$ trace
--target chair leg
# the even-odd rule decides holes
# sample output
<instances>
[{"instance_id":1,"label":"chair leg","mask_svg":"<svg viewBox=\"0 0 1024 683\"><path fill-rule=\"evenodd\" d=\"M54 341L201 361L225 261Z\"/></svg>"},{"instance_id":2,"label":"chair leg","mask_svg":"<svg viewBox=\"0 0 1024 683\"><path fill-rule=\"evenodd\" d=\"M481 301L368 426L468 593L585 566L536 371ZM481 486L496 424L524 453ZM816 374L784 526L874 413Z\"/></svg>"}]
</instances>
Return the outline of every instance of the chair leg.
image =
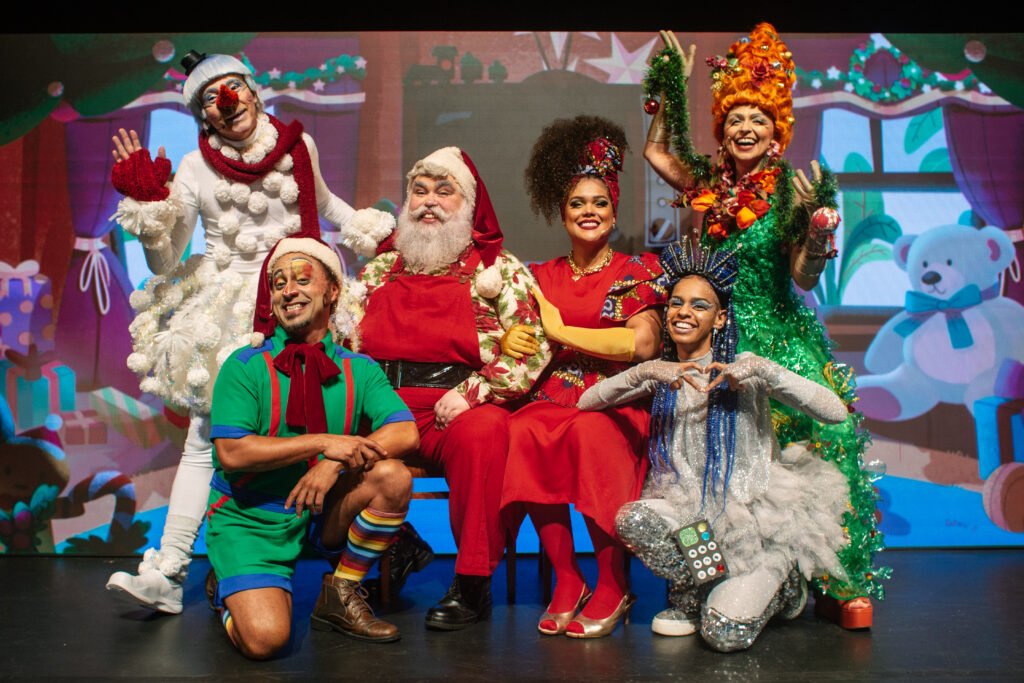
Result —
<instances>
[{"instance_id":1,"label":"chair leg","mask_svg":"<svg viewBox=\"0 0 1024 683\"><path fill-rule=\"evenodd\" d=\"M538 541L538 573L541 581L542 589L542 603L549 604L552 596L552 565L548 559L542 543Z\"/></svg>"},{"instance_id":2,"label":"chair leg","mask_svg":"<svg viewBox=\"0 0 1024 683\"><path fill-rule=\"evenodd\" d=\"M391 584L390 577L391 573L390 568L391 560L390 553L385 552L380 558L379 563L379 570L380 574L379 583L380 600L382 605L388 605L391 601Z\"/></svg>"},{"instance_id":3,"label":"chair leg","mask_svg":"<svg viewBox=\"0 0 1024 683\"><path fill-rule=\"evenodd\" d=\"M506 566L506 577L507 603L514 606L516 599L516 576L517 558L516 537L507 529L505 542L506 546L505 556Z\"/></svg>"}]
</instances>

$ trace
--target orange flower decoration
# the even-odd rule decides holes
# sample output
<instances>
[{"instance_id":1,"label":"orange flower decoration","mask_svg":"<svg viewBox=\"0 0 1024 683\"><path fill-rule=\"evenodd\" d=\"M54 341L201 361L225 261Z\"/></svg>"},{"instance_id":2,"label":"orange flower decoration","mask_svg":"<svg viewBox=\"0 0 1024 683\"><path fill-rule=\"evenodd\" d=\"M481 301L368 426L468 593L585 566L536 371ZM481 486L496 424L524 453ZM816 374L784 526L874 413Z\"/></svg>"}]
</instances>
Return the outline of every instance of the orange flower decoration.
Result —
<instances>
[{"instance_id":1,"label":"orange flower decoration","mask_svg":"<svg viewBox=\"0 0 1024 683\"><path fill-rule=\"evenodd\" d=\"M767 201L759 199L754 199L748 206L756 215L759 218L767 213L771 205Z\"/></svg>"},{"instance_id":2,"label":"orange flower decoration","mask_svg":"<svg viewBox=\"0 0 1024 683\"><path fill-rule=\"evenodd\" d=\"M737 226L740 230L744 230L754 223L757 219L757 215L749 207L743 207L736 213L736 222Z\"/></svg>"},{"instance_id":3,"label":"orange flower decoration","mask_svg":"<svg viewBox=\"0 0 1024 683\"><path fill-rule=\"evenodd\" d=\"M708 226L707 231L709 236L716 239L723 240L728 236L728 232L721 223L715 223Z\"/></svg>"},{"instance_id":4,"label":"orange flower decoration","mask_svg":"<svg viewBox=\"0 0 1024 683\"><path fill-rule=\"evenodd\" d=\"M698 212L705 212L713 206L717 200L717 196L715 193L706 190L701 194L690 202L690 205L692 209Z\"/></svg>"}]
</instances>

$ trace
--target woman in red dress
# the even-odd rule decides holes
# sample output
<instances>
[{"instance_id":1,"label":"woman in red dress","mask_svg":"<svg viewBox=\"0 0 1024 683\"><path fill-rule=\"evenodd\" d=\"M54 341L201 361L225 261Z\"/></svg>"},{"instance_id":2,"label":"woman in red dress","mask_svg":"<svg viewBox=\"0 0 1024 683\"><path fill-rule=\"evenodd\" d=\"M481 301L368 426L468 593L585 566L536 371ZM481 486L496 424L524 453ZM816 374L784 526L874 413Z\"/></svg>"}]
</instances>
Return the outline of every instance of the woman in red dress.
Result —
<instances>
[{"instance_id":1,"label":"woman in red dress","mask_svg":"<svg viewBox=\"0 0 1024 683\"><path fill-rule=\"evenodd\" d=\"M660 312L655 308L665 300L664 288L657 280L661 272L654 255L628 256L614 252L607 242L615 224L619 192L617 176L626 142L623 130L615 124L600 118L582 116L572 120L557 120L544 130L534 146L526 177L534 210L553 222L560 217L572 245L568 255L532 268L543 295L538 297L548 340L559 343L548 369L535 388L530 403L512 415L510 448L502 505L511 509L521 504L530 516L553 567L556 583L552 600L537 626L541 633L585 638L609 635L632 604L623 572L623 547L615 536L614 519L619 507L639 497L647 465L645 454L649 415L645 406L633 404L593 413L577 410L578 397L590 386L629 367L629 361L655 358L660 340ZM576 561L569 515L569 502L584 516L594 547L599 573L594 591L588 587ZM508 352L516 353L516 334L510 334ZM629 298L615 296L628 288ZM517 348L528 353L528 344Z\"/></svg>"}]
</instances>

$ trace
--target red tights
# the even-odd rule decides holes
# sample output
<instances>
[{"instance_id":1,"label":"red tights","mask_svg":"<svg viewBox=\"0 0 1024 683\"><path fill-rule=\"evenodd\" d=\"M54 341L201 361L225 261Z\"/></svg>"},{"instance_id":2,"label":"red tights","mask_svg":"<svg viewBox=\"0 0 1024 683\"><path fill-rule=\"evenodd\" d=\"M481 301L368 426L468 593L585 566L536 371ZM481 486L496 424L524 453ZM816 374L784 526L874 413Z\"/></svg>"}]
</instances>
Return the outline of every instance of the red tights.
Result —
<instances>
[{"instance_id":1,"label":"red tights","mask_svg":"<svg viewBox=\"0 0 1024 683\"><path fill-rule=\"evenodd\" d=\"M585 580L576 561L568 505L526 504L526 509L532 520L552 566L555 578L555 587L548 611L554 613L567 612L573 609L585 585ZM593 545L598 569L598 580L593 596L581 614L589 618L600 619L610 616L619 605L627 590L626 580L623 568L623 547L619 541L606 533L589 518L584 516Z\"/></svg>"}]
</instances>

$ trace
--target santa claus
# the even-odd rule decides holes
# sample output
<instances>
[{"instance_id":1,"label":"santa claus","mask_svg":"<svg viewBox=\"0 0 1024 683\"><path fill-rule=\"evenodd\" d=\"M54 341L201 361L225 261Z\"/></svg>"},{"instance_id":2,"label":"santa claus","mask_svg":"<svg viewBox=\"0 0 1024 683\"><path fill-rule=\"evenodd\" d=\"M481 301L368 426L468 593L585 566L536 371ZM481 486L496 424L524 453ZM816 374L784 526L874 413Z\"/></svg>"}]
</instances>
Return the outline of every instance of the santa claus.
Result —
<instances>
[{"instance_id":1,"label":"santa claus","mask_svg":"<svg viewBox=\"0 0 1024 683\"><path fill-rule=\"evenodd\" d=\"M501 353L500 340L505 331L516 324L529 324L542 333L530 292L535 280L519 260L502 248L502 234L485 187L469 157L456 147L439 149L416 163L408 174L407 197L394 233L378 246L384 235L343 229L343 239L356 251L373 257L358 278L366 287L352 335L352 344L378 361L415 417L421 438L420 456L443 469L450 491L450 522L458 549L455 577L445 597L426 614L427 628L457 630L489 617L491 607L490 578L504 551L504 531L498 517L509 436L507 403L526 394L550 358L546 340L540 336L538 354L517 360Z\"/></svg>"}]
</instances>

